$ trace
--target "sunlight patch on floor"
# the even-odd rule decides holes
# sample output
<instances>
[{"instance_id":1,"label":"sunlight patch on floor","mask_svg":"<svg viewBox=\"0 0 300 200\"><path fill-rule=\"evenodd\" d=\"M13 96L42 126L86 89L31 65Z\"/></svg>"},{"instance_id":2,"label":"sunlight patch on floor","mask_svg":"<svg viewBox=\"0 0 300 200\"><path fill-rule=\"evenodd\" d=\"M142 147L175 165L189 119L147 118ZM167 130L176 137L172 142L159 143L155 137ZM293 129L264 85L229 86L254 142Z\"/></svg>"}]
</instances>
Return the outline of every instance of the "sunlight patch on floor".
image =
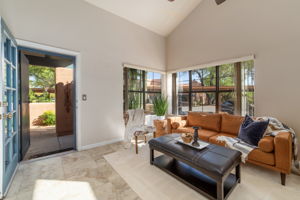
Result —
<instances>
[{"instance_id":1,"label":"sunlight patch on floor","mask_svg":"<svg viewBox=\"0 0 300 200\"><path fill-rule=\"evenodd\" d=\"M50 180L40 179L36 181L34 189L33 194L32 200L62 200L60 199L69 200L97 200L91 187L89 183L85 182L72 181L52 180Z\"/></svg>"}]
</instances>

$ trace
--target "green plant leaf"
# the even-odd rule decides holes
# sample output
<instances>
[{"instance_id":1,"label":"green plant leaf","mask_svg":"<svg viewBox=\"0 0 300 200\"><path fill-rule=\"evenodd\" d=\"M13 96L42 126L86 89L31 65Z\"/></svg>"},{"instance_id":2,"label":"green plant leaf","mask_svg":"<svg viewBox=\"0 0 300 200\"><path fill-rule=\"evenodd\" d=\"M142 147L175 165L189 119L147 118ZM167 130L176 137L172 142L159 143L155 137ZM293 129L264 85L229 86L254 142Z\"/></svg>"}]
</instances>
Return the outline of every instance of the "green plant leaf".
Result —
<instances>
[{"instance_id":1,"label":"green plant leaf","mask_svg":"<svg viewBox=\"0 0 300 200\"><path fill-rule=\"evenodd\" d=\"M50 125L55 125L56 123L56 116L53 111L47 111L43 113L40 117L42 121L43 125L49 126Z\"/></svg>"},{"instance_id":2,"label":"green plant leaf","mask_svg":"<svg viewBox=\"0 0 300 200\"><path fill-rule=\"evenodd\" d=\"M153 105L154 113L158 116L164 116L167 112L168 108L168 104L167 97L162 96L164 95L158 95L160 96L156 96L153 101Z\"/></svg>"}]
</instances>

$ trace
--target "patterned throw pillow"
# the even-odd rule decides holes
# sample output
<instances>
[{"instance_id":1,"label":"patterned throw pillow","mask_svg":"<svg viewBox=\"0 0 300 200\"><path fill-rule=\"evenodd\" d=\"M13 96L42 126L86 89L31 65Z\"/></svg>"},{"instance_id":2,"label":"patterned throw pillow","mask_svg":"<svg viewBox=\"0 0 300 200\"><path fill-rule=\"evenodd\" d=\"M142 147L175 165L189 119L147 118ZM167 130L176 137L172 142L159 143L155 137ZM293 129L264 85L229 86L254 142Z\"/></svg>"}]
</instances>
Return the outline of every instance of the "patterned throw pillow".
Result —
<instances>
[{"instance_id":1,"label":"patterned throw pillow","mask_svg":"<svg viewBox=\"0 0 300 200\"><path fill-rule=\"evenodd\" d=\"M254 120L249 116L247 114L241 126L239 131L238 138L251 145L258 146L258 143L263 136L269 124L269 120L267 121L256 121Z\"/></svg>"}]
</instances>

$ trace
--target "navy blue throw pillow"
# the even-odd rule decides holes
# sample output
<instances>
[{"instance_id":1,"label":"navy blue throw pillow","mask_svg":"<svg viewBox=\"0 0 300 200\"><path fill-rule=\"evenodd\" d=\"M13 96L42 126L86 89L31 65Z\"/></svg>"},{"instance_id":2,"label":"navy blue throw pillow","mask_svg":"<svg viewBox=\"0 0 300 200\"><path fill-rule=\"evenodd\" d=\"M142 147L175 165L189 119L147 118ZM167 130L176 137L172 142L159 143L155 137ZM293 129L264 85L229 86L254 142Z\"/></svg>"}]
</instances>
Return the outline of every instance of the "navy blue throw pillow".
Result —
<instances>
[{"instance_id":1,"label":"navy blue throw pillow","mask_svg":"<svg viewBox=\"0 0 300 200\"><path fill-rule=\"evenodd\" d=\"M239 135L238 133L238 138L247 143L251 145L258 146L258 143L263 136L269 124L269 120L267 121L257 121L253 120L250 116L246 115L244 120L240 128Z\"/></svg>"}]
</instances>

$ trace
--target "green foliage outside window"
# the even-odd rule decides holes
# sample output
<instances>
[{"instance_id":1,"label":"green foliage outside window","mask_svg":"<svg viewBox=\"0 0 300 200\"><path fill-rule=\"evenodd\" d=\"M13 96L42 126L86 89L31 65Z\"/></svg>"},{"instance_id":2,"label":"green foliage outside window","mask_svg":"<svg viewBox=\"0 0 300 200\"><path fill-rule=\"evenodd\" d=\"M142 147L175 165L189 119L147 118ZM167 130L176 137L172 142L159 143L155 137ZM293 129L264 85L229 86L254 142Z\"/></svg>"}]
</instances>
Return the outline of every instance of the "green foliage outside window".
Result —
<instances>
[{"instance_id":1,"label":"green foliage outside window","mask_svg":"<svg viewBox=\"0 0 300 200\"><path fill-rule=\"evenodd\" d=\"M129 109L133 109L142 108L143 106L143 101L142 94L139 92L142 91L143 85L142 75L142 71L137 69L128 69L128 90L131 91L135 91L133 92L129 92L128 101L128 107Z\"/></svg>"},{"instance_id":2,"label":"green foliage outside window","mask_svg":"<svg viewBox=\"0 0 300 200\"><path fill-rule=\"evenodd\" d=\"M139 93L131 93L130 92L128 101L129 109L135 109L142 108L143 104L143 102L142 95Z\"/></svg>"},{"instance_id":3,"label":"green foliage outside window","mask_svg":"<svg viewBox=\"0 0 300 200\"><path fill-rule=\"evenodd\" d=\"M234 64L223 64L225 65L221 65L219 69L219 81L220 86L234 86L235 84L235 77L234 79L235 75L236 77Z\"/></svg>"},{"instance_id":4,"label":"green foliage outside window","mask_svg":"<svg viewBox=\"0 0 300 200\"><path fill-rule=\"evenodd\" d=\"M235 107L237 99L237 75L238 69L234 63L230 64L226 64L207 68L181 72L177 72L178 111L179 114L186 114L187 110L190 110L189 104L191 103L191 107L192 111L204 110L206 105L210 112L214 109L211 107L215 106L219 108L219 111L226 112L233 114L235 113ZM241 62L241 91L242 99L240 103L242 104L241 113L246 114L254 115L254 64L253 60ZM191 99L188 98L191 91ZM218 102L216 102L216 98L218 98ZM218 74L218 80L216 79Z\"/></svg>"},{"instance_id":5,"label":"green foliage outside window","mask_svg":"<svg viewBox=\"0 0 300 200\"><path fill-rule=\"evenodd\" d=\"M127 88L124 89L128 91L128 96L124 98L125 104L128 104L128 109L136 109L140 108L145 110L147 112L152 113L153 111L153 99L157 96L161 94L161 75L158 73L153 72L149 72L137 69L129 68L127 68L127 76L126 74L127 82Z\"/></svg>"}]
</instances>

